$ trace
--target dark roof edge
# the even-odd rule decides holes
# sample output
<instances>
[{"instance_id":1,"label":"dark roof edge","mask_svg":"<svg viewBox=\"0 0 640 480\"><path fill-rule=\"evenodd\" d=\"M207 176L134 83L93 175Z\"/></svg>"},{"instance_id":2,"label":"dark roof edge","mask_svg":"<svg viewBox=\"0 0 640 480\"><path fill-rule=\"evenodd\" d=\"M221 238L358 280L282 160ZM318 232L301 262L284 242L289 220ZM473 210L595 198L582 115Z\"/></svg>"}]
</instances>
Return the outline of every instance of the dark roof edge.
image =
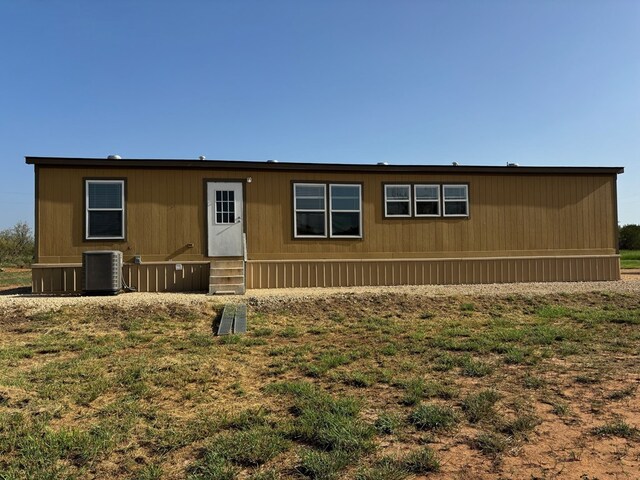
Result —
<instances>
[{"instance_id":1,"label":"dark roof edge","mask_svg":"<svg viewBox=\"0 0 640 480\"><path fill-rule=\"evenodd\" d=\"M381 172L448 173L452 172L465 173L507 173L514 174L518 173L541 174L620 174L624 172L624 167L576 167L560 166L556 167L540 166L476 166L428 165L389 165L367 164L310 163L251 161L219 160L180 160L158 159L117 159L48 157L25 156L26 164L53 166L116 167L178 168L241 170L295 170L360 172L364 171Z\"/></svg>"}]
</instances>

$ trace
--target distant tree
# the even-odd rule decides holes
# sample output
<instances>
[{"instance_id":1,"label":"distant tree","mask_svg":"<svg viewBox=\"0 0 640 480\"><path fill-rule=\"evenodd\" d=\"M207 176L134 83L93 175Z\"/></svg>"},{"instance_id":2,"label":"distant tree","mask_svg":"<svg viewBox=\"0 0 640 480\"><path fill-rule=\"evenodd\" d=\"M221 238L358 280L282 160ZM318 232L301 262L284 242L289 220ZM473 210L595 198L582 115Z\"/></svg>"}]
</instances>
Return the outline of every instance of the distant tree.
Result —
<instances>
[{"instance_id":1,"label":"distant tree","mask_svg":"<svg viewBox=\"0 0 640 480\"><path fill-rule=\"evenodd\" d=\"M29 225L25 222L18 222L11 228L0 231L0 265L7 266L26 266L31 264L34 253L34 239Z\"/></svg>"},{"instance_id":2,"label":"distant tree","mask_svg":"<svg viewBox=\"0 0 640 480\"><path fill-rule=\"evenodd\" d=\"M620 227L619 232L619 248L622 250L640 250L640 225L629 224L624 226Z\"/></svg>"}]
</instances>

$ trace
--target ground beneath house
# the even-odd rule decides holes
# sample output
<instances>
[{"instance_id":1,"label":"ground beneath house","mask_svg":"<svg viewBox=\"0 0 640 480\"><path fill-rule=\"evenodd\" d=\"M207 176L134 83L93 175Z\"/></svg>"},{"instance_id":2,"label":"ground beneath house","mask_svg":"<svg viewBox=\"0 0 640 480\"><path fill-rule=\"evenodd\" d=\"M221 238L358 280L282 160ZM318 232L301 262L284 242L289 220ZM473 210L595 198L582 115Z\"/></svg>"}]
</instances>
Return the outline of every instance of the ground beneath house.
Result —
<instances>
[{"instance_id":1,"label":"ground beneath house","mask_svg":"<svg viewBox=\"0 0 640 480\"><path fill-rule=\"evenodd\" d=\"M297 291L255 291L244 297L219 298L201 295L135 294L94 298L1 296L0 307L0 478L235 478L320 478L379 479L426 478L449 479L635 479L640 471L640 362L640 281L627 281L590 284L536 284ZM249 304L248 335L213 337L212 319L229 299Z\"/></svg>"}]
</instances>

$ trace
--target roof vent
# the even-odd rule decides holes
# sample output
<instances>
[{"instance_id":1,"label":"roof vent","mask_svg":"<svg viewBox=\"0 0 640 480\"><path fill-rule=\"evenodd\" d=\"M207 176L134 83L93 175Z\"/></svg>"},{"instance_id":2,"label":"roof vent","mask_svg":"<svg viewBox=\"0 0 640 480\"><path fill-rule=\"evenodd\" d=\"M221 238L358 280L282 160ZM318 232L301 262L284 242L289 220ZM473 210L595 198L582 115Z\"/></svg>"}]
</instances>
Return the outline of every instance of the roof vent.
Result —
<instances>
[{"instance_id":1,"label":"roof vent","mask_svg":"<svg viewBox=\"0 0 640 480\"><path fill-rule=\"evenodd\" d=\"M113 154L106 157L110 160L120 160L121 158L121 156L117 154Z\"/></svg>"},{"instance_id":2,"label":"roof vent","mask_svg":"<svg viewBox=\"0 0 640 480\"><path fill-rule=\"evenodd\" d=\"M203 155L201 155L198 157L200 161L203 161L207 158Z\"/></svg>"},{"instance_id":3,"label":"roof vent","mask_svg":"<svg viewBox=\"0 0 640 480\"><path fill-rule=\"evenodd\" d=\"M278 160L274 159L269 159L271 160L267 160L267 163L278 163Z\"/></svg>"},{"instance_id":4,"label":"roof vent","mask_svg":"<svg viewBox=\"0 0 640 480\"><path fill-rule=\"evenodd\" d=\"M387 162L378 162L377 165L385 166L390 164Z\"/></svg>"},{"instance_id":5,"label":"roof vent","mask_svg":"<svg viewBox=\"0 0 640 480\"><path fill-rule=\"evenodd\" d=\"M517 167L520 165L517 163L513 163L507 162L506 166L509 167Z\"/></svg>"}]
</instances>

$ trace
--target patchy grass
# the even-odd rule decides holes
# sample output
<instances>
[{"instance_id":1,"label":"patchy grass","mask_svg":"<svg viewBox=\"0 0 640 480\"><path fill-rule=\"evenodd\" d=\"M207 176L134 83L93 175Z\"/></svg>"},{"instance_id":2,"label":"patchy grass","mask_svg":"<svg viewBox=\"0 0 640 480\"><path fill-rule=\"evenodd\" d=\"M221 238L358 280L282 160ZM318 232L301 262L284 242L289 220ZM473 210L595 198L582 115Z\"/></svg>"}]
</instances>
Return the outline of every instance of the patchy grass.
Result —
<instances>
[{"instance_id":1,"label":"patchy grass","mask_svg":"<svg viewBox=\"0 0 640 480\"><path fill-rule=\"evenodd\" d=\"M445 430L450 429L458 423L459 419L459 415L450 407L431 404L422 404L409 415L409 422L414 425L417 429L424 430Z\"/></svg>"},{"instance_id":2,"label":"patchy grass","mask_svg":"<svg viewBox=\"0 0 640 480\"><path fill-rule=\"evenodd\" d=\"M599 436L611 436L629 439L640 439L640 429L632 426L623 420L616 420L616 421L599 426L592 429L592 434Z\"/></svg>"},{"instance_id":3,"label":"patchy grass","mask_svg":"<svg viewBox=\"0 0 640 480\"><path fill-rule=\"evenodd\" d=\"M462 406L464 412L469 422L473 423L477 423L484 420L488 420L493 419L496 413L494 407L499 398L498 393L494 390L488 389L467 396L464 400Z\"/></svg>"},{"instance_id":4,"label":"patchy grass","mask_svg":"<svg viewBox=\"0 0 640 480\"><path fill-rule=\"evenodd\" d=\"M31 269L21 269L8 268L0 270L0 288L5 287L30 287L32 282L31 273Z\"/></svg>"},{"instance_id":5,"label":"patchy grass","mask_svg":"<svg viewBox=\"0 0 640 480\"><path fill-rule=\"evenodd\" d=\"M212 337L211 320L217 312L215 304L192 307L177 305L120 308L115 306L71 307L34 314L11 307L2 312L0 343L0 477L14 480L71 478L202 479L320 479L397 480L427 475L437 478L506 478L516 470L523 478L539 478L543 473L534 466L541 461L564 469L561 452L582 452L578 458L567 453L573 471L588 471L602 478L640 469L639 412L638 400L640 300L634 296L595 294L573 295L437 298L384 294L338 296L299 301L257 301L250 304L249 334ZM611 455L593 444L623 442Z\"/></svg>"},{"instance_id":6,"label":"patchy grass","mask_svg":"<svg viewBox=\"0 0 640 480\"><path fill-rule=\"evenodd\" d=\"M640 250L620 250L620 265L622 269L640 268Z\"/></svg>"}]
</instances>

